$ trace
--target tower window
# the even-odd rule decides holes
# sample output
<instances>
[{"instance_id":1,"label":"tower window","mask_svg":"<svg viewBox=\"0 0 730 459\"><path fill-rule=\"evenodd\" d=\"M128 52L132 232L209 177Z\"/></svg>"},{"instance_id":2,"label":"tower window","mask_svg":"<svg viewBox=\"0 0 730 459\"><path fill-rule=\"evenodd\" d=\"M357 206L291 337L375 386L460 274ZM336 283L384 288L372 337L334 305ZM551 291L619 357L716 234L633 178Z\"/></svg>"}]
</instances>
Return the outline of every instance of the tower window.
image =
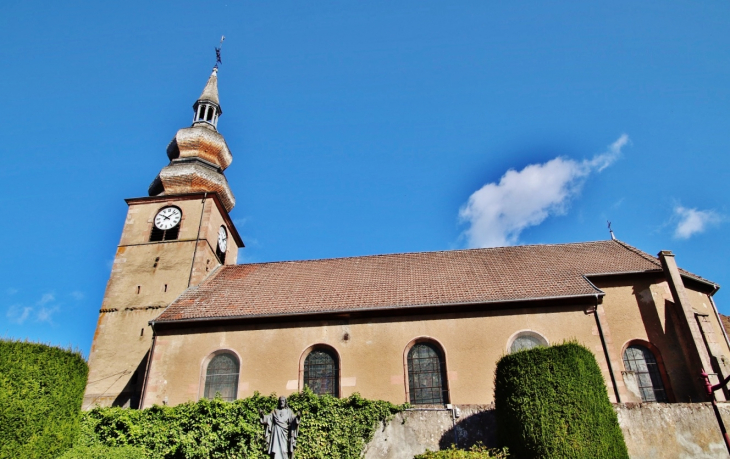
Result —
<instances>
[{"instance_id":1,"label":"tower window","mask_svg":"<svg viewBox=\"0 0 730 459\"><path fill-rule=\"evenodd\" d=\"M336 354L328 349L314 349L306 358L304 364L303 381L305 386L309 387L315 394L320 395L328 394L336 397L338 396L339 376L339 369L338 360Z\"/></svg>"},{"instance_id":2,"label":"tower window","mask_svg":"<svg viewBox=\"0 0 730 459\"><path fill-rule=\"evenodd\" d=\"M179 232L179 225L167 230L162 230L158 228L153 226L150 237L150 242L162 241L171 240L177 240Z\"/></svg>"},{"instance_id":3,"label":"tower window","mask_svg":"<svg viewBox=\"0 0 730 459\"><path fill-rule=\"evenodd\" d=\"M416 344L409 350L407 358L410 404L441 404L448 403L448 391L446 385L446 378L445 363L443 353L437 344L429 342L421 342Z\"/></svg>"}]
</instances>

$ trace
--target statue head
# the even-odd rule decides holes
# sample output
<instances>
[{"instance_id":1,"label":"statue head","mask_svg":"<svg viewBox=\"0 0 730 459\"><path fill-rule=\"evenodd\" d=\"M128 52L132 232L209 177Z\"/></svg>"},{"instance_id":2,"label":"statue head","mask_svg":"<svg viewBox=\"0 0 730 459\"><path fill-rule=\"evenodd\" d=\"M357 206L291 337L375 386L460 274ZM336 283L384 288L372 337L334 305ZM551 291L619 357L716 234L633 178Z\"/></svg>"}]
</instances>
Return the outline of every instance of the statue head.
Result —
<instances>
[{"instance_id":1,"label":"statue head","mask_svg":"<svg viewBox=\"0 0 730 459\"><path fill-rule=\"evenodd\" d=\"M281 396L278 401L278 408L281 409L287 408L287 401L286 397L282 396Z\"/></svg>"}]
</instances>

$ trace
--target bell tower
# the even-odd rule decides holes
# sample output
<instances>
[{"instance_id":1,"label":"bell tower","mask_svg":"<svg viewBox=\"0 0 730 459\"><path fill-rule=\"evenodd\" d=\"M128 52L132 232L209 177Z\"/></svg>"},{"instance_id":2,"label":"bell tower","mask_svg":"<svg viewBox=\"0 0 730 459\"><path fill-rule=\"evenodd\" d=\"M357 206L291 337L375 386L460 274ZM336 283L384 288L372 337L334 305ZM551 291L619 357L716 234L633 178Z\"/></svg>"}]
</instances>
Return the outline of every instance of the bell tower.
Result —
<instances>
[{"instance_id":1,"label":"bell tower","mask_svg":"<svg viewBox=\"0 0 730 459\"><path fill-rule=\"evenodd\" d=\"M178 131L166 149L170 163L162 169L149 187L149 196L127 199L128 211L101 308L89 358L89 375L82 409L104 406L138 407L153 337L148 322L156 317L187 288L197 285L219 266L236 263L238 249L244 245L228 214L236 202L223 172L232 163L232 155L217 126L222 111L219 103L216 65L201 95L193 106L194 114L192 125Z\"/></svg>"}]
</instances>

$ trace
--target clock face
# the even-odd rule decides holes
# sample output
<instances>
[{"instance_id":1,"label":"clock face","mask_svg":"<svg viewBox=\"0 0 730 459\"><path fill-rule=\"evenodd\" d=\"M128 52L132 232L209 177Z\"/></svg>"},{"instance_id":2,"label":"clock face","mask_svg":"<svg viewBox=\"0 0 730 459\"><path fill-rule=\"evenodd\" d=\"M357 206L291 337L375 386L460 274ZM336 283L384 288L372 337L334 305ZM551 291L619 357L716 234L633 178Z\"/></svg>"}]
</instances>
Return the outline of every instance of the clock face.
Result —
<instances>
[{"instance_id":1,"label":"clock face","mask_svg":"<svg viewBox=\"0 0 730 459\"><path fill-rule=\"evenodd\" d=\"M155 225L158 229L163 230L167 230L172 228L179 224L182 215L179 208L170 206L164 208L159 211L154 220Z\"/></svg>"},{"instance_id":2,"label":"clock face","mask_svg":"<svg viewBox=\"0 0 730 459\"><path fill-rule=\"evenodd\" d=\"M221 252L225 253L227 248L227 234L226 230L224 226L219 227L218 238L218 244Z\"/></svg>"}]
</instances>

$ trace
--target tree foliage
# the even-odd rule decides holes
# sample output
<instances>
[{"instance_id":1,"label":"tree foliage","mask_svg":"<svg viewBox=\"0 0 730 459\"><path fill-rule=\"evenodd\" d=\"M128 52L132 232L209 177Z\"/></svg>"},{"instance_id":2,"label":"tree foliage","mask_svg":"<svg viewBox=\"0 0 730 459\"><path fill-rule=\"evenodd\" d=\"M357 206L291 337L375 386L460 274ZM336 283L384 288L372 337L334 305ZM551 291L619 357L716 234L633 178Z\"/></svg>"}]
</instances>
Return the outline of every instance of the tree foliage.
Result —
<instances>
[{"instance_id":1,"label":"tree foliage","mask_svg":"<svg viewBox=\"0 0 730 459\"><path fill-rule=\"evenodd\" d=\"M257 393L251 397L226 403L218 399L184 403L175 407L157 406L142 410L133 410L118 408L97 408L85 413L82 418L82 435L78 445L85 447L98 446L111 447L134 446L142 449L148 457L169 459L226 458L268 459L264 451L264 430L259 421L258 409L269 412L276 406L277 396L262 396ZM301 393L294 394L287 398L292 411L301 411L302 417L296 452L297 459L358 459L377 426L404 408L387 402L366 400L356 394L344 399L316 395L307 389Z\"/></svg>"},{"instance_id":2,"label":"tree foliage","mask_svg":"<svg viewBox=\"0 0 730 459\"><path fill-rule=\"evenodd\" d=\"M72 446L79 432L80 410L88 372L87 364L80 353L36 343L0 340L0 458L53 458Z\"/></svg>"},{"instance_id":3,"label":"tree foliage","mask_svg":"<svg viewBox=\"0 0 730 459\"><path fill-rule=\"evenodd\" d=\"M609 400L603 377L593 354L582 345L573 342L550 347L540 347L503 356L497 364L495 379L495 405L499 440L515 457L560 459L565 458L629 458L618 421Z\"/></svg>"}]
</instances>

